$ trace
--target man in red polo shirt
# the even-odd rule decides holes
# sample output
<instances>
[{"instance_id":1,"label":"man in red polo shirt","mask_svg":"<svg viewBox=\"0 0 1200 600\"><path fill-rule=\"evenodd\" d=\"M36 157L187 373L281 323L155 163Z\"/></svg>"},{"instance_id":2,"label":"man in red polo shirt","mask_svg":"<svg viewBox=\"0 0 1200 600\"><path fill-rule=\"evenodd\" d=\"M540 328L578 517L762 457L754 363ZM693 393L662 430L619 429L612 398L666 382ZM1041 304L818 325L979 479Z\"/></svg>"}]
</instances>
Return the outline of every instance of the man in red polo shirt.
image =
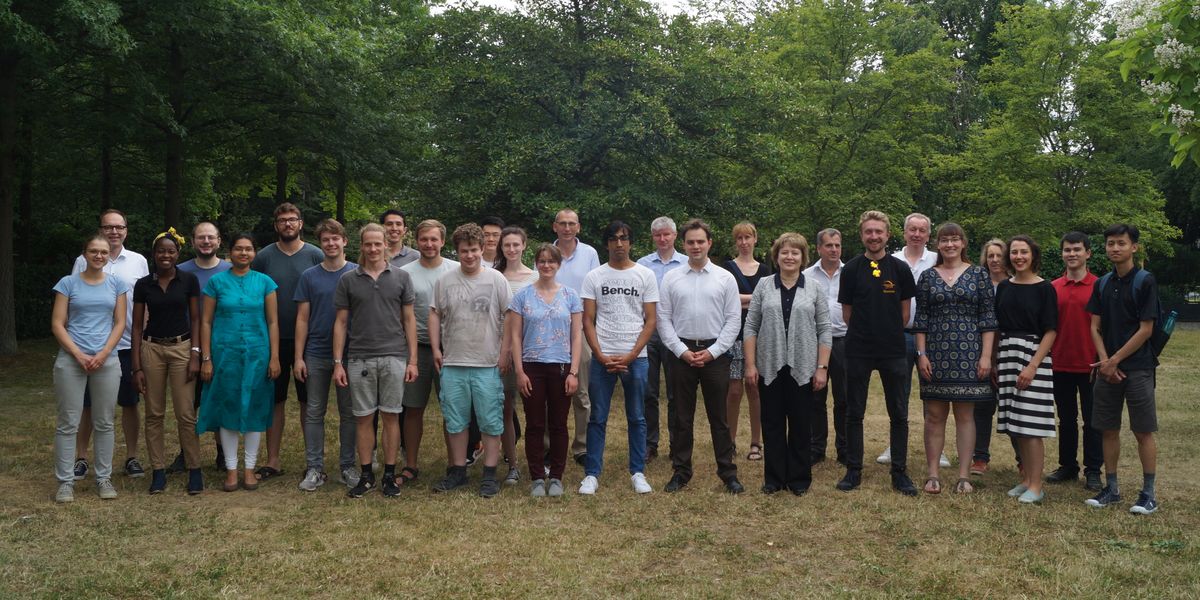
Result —
<instances>
[{"instance_id":1,"label":"man in red polo shirt","mask_svg":"<svg viewBox=\"0 0 1200 600\"><path fill-rule=\"evenodd\" d=\"M1101 489L1100 468L1103 461L1102 438L1100 433L1091 426L1093 395L1090 365L1096 362L1095 346L1091 343L1090 328L1091 315L1086 309L1097 277L1088 270L1087 262L1091 255L1089 238L1083 232L1073 231L1063 236L1060 247L1066 269L1065 274L1051 282L1057 294L1059 321L1056 338L1052 349L1054 397L1059 419L1059 467L1047 476L1047 482L1078 481L1079 469L1077 450L1082 425L1084 474L1087 489L1097 491ZM1077 418L1082 412L1082 424Z\"/></svg>"}]
</instances>

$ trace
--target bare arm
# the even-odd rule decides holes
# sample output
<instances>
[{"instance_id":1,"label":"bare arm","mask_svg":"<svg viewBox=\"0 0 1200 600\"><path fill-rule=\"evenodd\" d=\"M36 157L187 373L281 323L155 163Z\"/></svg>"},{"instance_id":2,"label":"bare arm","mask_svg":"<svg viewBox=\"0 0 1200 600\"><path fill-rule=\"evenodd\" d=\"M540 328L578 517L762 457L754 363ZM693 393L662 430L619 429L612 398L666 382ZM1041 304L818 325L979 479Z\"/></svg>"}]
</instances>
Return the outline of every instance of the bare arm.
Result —
<instances>
[{"instance_id":1,"label":"bare arm","mask_svg":"<svg viewBox=\"0 0 1200 600\"><path fill-rule=\"evenodd\" d=\"M304 357L308 332L307 332L310 315L310 303L306 301L301 301L296 303L297 307L297 314L295 328L293 375L297 380L302 382L306 381L307 375L307 368Z\"/></svg>"},{"instance_id":2,"label":"bare arm","mask_svg":"<svg viewBox=\"0 0 1200 600\"><path fill-rule=\"evenodd\" d=\"M443 359L440 341L440 317L437 309L431 307L427 327L433 355L433 362L436 371L441 372Z\"/></svg>"},{"instance_id":3,"label":"bare arm","mask_svg":"<svg viewBox=\"0 0 1200 600\"><path fill-rule=\"evenodd\" d=\"M133 321L131 335L131 360L135 385L140 393L146 394L146 384L141 357L141 349L145 318L145 302L135 302L133 308Z\"/></svg>"},{"instance_id":4,"label":"bare arm","mask_svg":"<svg viewBox=\"0 0 1200 600\"><path fill-rule=\"evenodd\" d=\"M268 379L276 379L280 374L279 351L280 340L279 335L278 322L277 293L273 291L264 298L265 313L268 329L270 345L270 357L267 375Z\"/></svg>"},{"instance_id":5,"label":"bare arm","mask_svg":"<svg viewBox=\"0 0 1200 600\"><path fill-rule=\"evenodd\" d=\"M349 310L345 308L337 308L332 333L333 346L332 355L334 360L333 377L336 385L343 388L348 386L348 380L345 368L343 351L346 346L348 316Z\"/></svg>"},{"instance_id":6,"label":"bare arm","mask_svg":"<svg viewBox=\"0 0 1200 600\"><path fill-rule=\"evenodd\" d=\"M210 296L203 296L203 310L201 320L200 339L200 343L202 358L201 370L200 374L203 381L210 381L213 374L213 367L211 359L211 347L212 327L216 303L216 299Z\"/></svg>"},{"instance_id":7,"label":"bare arm","mask_svg":"<svg viewBox=\"0 0 1200 600\"><path fill-rule=\"evenodd\" d=\"M402 306L402 314L408 350L408 355L410 359L406 368L405 379L406 384L416 381L419 373L419 369L417 364L418 350L417 328L416 324L414 308L412 304L407 304Z\"/></svg>"}]
</instances>

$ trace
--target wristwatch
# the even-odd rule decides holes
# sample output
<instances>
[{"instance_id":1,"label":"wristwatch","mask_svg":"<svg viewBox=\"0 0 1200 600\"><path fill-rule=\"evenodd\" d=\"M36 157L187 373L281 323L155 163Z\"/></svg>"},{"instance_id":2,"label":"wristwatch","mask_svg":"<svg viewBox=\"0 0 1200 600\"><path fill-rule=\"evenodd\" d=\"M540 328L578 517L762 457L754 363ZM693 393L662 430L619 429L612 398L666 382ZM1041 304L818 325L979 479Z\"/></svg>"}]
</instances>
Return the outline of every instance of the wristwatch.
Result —
<instances>
[{"instance_id":1,"label":"wristwatch","mask_svg":"<svg viewBox=\"0 0 1200 600\"><path fill-rule=\"evenodd\" d=\"M336 358L332 360L335 365L341 365L343 364L343 360L338 358Z\"/></svg>"},{"instance_id":2,"label":"wristwatch","mask_svg":"<svg viewBox=\"0 0 1200 600\"><path fill-rule=\"evenodd\" d=\"M820 364L819 363L816 367L816 369L827 369L829 368L828 365Z\"/></svg>"},{"instance_id":3,"label":"wristwatch","mask_svg":"<svg viewBox=\"0 0 1200 600\"><path fill-rule=\"evenodd\" d=\"M916 356L919 357L925 356L926 354L926 352L921 350L917 350L916 352Z\"/></svg>"},{"instance_id":4,"label":"wristwatch","mask_svg":"<svg viewBox=\"0 0 1200 600\"><path fill-rule=\"evenodd\" d=\"M199 354L200 352L201 354L201 348L197 346L193 346L192 348L191 346L191 352Z\"/></svg>"}]
</instances>

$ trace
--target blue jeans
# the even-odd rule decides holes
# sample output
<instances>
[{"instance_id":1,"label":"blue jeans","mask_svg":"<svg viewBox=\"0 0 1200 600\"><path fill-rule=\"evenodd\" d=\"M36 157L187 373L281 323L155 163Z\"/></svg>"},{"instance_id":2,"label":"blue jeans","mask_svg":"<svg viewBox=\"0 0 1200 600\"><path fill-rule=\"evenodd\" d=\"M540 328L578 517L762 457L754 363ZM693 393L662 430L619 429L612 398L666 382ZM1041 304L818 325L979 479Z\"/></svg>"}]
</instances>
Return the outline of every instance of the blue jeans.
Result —
<instances>
[{"instance_id":1,"label":"blue jeans","mask_svg":"<svg viewBox=\"0 0 1200 600\"><path fill-rule=\"evenodd\" d=\"M587 431L587 452L584 465L586 475L598 477L602 470L607 421L613 393L619 378L623 387L628 428L629 470L631 474L644 472L646 451L646 424L643 399L647 383L648 359L641 357L632 362L626 372L621 374L608 373L598 361L591 361L590 366L588 393L591 401L591 408Z\"/></svg>"}]
</instances>

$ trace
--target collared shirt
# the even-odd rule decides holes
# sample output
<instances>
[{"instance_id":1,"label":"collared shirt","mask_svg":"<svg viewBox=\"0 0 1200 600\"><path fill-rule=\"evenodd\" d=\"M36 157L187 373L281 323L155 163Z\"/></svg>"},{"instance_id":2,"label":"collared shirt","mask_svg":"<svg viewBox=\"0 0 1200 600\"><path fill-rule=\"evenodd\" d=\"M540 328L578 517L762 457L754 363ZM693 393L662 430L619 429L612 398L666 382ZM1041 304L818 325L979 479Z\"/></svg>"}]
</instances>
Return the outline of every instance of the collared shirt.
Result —
<instances>
[{"instance_id":1,"label":"collared shirt","mask_svg":"<svg viewBox=\"0 0 1200 600\"><path fill-rule=\"evenodd\" d=\"M663 262L657 251L649 253L637 260L637 263L650 269L655 275L657 284L661 289L663 278L666 273L687 263L687 256L673 249L674 254L669 260Z\"/></svg>"},{"instance_id":2,"label":"collared shirt","mask_svg":"<svg viewBox=\"0 0 1200 600\"><path fill-rule=\"evenodd\" d=\"M818 281L807 281L803 273L799 276L795 285L789 289L783 286L781 277L777 274L769 279L762 280L756 287L751 299L744 336L757 339L755 362L765 385L770 385L785 367L790 367L790 374L799 386L807 384L816 370L820 346L832 347L832 337L823 285Z\"/></svg>"},{"instance_id":3,"label":"collared shirt","mask_svg":"<svg viewBox=\"0 0 1200 600\"><path fill-rule=\"evenodd\" d=\"M1052 351L1054 371L1074 373L1091 373L1091 363L1096 362L1097 357L1091 335L1091 315L1087 310L1087 304L1092 294L1092 289L1098 277L1088 271L1081 280L1070 280L1066 274L1052 281L1057 296L1058 312L1058 325Z\"/></svg>"},{"instance_id":4,"label":"collared shirt","mask_svg":"<svg viewBox=\"0 0 1200 600\"><path fill-rule=\"evenodd\" d=\"M577 293L581 291L584 279L589 272L600 265L597 252L594 248L577 239L575 251L569 258L564 255L562 263L556 277L557 282L572 288ZM558 247L558 240L555 240L554 245Z\"/></svg>"},{"instance_id":5,"label":"collared shirt","mask_svg":"<svg viewBox=\"0 0 1200 600\"><path fill-rule=\"evenodd\" d=\"M1114 272L1102 290L1099 284L1093 285L1093 292L1087 306L1089 312L1101 317L1101 331L1107 354L1111 356L1121 349L1137 332L1142 321L1151 321L1158 317L1159 301L1157 284L1153 275L1148 272L1135 298L1133 286L1134 277L1141 269L1135 266L1122 278ZM1147 339L1142 346L1118 365L1123 370L1149 369L1157 367L1158 362Z\"/></svg>"},{"instance_id":6,"label":"collared shirt","mask_svg":"<svg viewBox=\"0 0 1200 600\"><path fill-rule=\"evenodd\" d=\"M407 339L404 328L403 307L412 305L415 299L410 274L401 269L388 265L374 279L360 265L352 271L346 273L339 279L334 296L335 308L349 310L348 357L356 359L387 356L408 357Z\"/></svg>"},{"instance_id":7,"label":"collared shirt","mask_svg":"<svg viewBox=\"0 0 1200 600\"><path fill-rule=\"evenodd\" d=\"M915 264L910 264L905 255L905 248L902 248L896 252L892 254L910 268L914 282L919 281L922 273L936 264L938 253L929 250L928 248L923 248L923 254ZM909 310L909 315L905 325L906 330L912 328L914 323L917 307L917 301L915 296L910 303Z\"/></svg>"},{"instance_id":8,"label":"collared shirt","mask_svg":"<svg viewBox=\"0 0 1200 600\"><path fill-rule=\"evenodd\" d=\"M419 260L420 254L412 248L407 246L402 246L399 252L388 259L389 264L394 267L398 268L415 261Z\"/></svg>"},{"instance_id":9,"label":"collared shirt","mask_svg":"<svg viewBox=\"0 0 1200 600\"><path fill-rule=\"evenodd\" d=\"M169 282L165 291L160 287L158 273L153 273L138 280L134 286L133 295L134 302L144 304L148 319L143 331L144 335L159 338L168 338L191 333L190 306L190 298L199 298L201 292L198 280L193 274L177 269L175 277ZM194 345L200 345L197 339Z\"/></svg>"},{"instance_id":10,"label":"collared shirt","mask_svg":"<svg viewBox=\"0 0 1200 600\"><path fill-rule=\"evenodd\" d=\"M127 300L127 316L125 329L121 339L116 346L116 350L123 350L131 348L133 289L139 279L149 274L148 263L142 255L127 248L123 248L120 254L114 258L110 258L102 270L106 273L118 277L124 284ZM73 273L82 273L86 270L87 264L86 259L81 255L74 262Z\"/></svg>"},{"instance_id":11,"label":"collared shirt","mask_svg":"<svg viewBox=\"0 0 1200 600\"><path fill-rule=\"evenodd\" d=\"M657 329L662 342L678 357L689 349L681 339L697 340L717 339L708 349L714 358L719 357L733 345L741 326L741 309L737 283L728 271L715 265L711 261L707 261L699 270L688 265L684 268L674 269L664 276L657 315Z\"/></svg>"},{"instance_id":12,"label":"collared shirt","mask_svg":"<svg viewBox=\"0 0 1200 600\"><path fill-rule=\"evenodd\" d=\"M832 328L832 336L836 338L846 336L847 328L842 316L842 306L837 299L840 288L841 276L844 265L840 260L832 278L822 267L819 259L815 264L804 270L802 275L824 283Z\"/></svg>"}]
</instances>

